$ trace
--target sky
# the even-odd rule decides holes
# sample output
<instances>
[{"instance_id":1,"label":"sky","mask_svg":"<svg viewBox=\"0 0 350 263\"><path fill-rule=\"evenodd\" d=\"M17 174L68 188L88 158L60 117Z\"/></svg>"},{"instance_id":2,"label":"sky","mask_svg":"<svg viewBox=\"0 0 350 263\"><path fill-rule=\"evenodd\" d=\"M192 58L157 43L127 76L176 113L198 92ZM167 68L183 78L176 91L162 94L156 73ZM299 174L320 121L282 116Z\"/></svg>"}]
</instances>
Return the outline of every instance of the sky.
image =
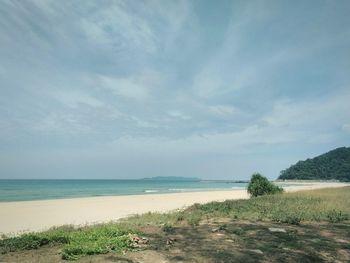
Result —
<instances>
[{"instance_id":1,"label":"sky","mask_svg":"<svg viewBox=\"0 0 350 263\"><path fill-rule=\"evenodd\" d=\"M280 171L300 160L313 157L338 147L350 145L350 0L272 1L267 0L233 1L164 1L88 1L48 0L16 1L2 0L0 4L0 178L73 179L130 179L157 176L176 176L240 180L247 179L255 172L260 172L271 179L277 178Z\"/></svg>"}]
</instances>

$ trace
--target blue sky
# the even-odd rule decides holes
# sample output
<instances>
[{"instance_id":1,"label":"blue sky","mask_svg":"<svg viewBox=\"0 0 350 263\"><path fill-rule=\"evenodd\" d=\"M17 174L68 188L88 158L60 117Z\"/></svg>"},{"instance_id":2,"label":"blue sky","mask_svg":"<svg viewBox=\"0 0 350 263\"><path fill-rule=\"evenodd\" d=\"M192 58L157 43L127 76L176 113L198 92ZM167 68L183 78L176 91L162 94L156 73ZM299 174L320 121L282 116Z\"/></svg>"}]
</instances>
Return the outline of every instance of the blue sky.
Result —
<instances>
[{"instance_id":1,"label":"blue sky","mask_svg":"<svg viewBox=\"0 0 350 263\"><path fill-rule=\"evenodd\" d=\"M315 156L339 146L350 146L350 1L115 1L5 1L0 2L0 178L137 178L155 176L193 176L210 179L248 179L253 172L259 171L272 179L277 177L279 172L299 160Z\"/></svg>"}]
</instances>

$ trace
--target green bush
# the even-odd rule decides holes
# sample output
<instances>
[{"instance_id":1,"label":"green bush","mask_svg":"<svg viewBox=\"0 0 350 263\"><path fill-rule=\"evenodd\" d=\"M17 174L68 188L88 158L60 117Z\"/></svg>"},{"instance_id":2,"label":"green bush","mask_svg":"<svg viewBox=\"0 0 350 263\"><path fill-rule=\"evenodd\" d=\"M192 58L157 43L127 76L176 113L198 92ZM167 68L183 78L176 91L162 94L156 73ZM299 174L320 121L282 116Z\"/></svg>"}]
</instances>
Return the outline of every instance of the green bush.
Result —
<instances>
[{"instance_id":1,"label":"green bush","mask_svg":"<svg viewBox=\"0 0 350 263\"><path fill-rule=\"evenodd\" d=\"M173 225L172 225L168 223L166 223L162 228L163 232L169 233L173 233L174 232L174 228Z\"/></svg>"},{"instance_id":2,"label":"green bush","mask_svg":"<svg viewBox=\"0 0 350 263\"><path fill-rule=\"evenodd\" d=\"M265 177L258 173L254 173L256 174L253 174L248 186L248 192L251 196L255 197L268 194L274 194L283 192L282 188L277 186L272 183Z\"/></svg>"},{"instance_id":3,"label":"green bush","mask_svg":"<svg viewBox=\"0 0 350 263\"><path fill-rule=\"evenodd\" d=\"M347 220L349 220L349 216L346 214L339 210L340 211L333 209L327 212L327 217L329 221L333 223L338 223Z\"/></svg>"}]
</instances>

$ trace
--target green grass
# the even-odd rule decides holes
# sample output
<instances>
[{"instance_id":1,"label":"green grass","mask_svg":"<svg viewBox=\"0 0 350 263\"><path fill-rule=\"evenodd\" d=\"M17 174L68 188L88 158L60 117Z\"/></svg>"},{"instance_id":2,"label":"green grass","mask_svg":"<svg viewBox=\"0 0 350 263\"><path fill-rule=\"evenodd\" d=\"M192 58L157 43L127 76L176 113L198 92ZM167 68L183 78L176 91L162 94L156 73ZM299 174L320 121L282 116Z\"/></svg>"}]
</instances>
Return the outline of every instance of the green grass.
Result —
<instances>
[{"instance_id":1,"label":"green grass","mask_svg":"<svg viewBox=\"0 0 350 263\"><path fill-rule=\"evenodd\" d=\"M321 221L333 223L345 222L350 220L350 187L333 189L326 189L293 193L286 193L274 195L269 195L243 200L229 200L222 202L213 202L205 204L196 204L184 210L180 210L169 213L148 213L141 215L137 215L124 219L117 223L111 223L79 228L68 226L55 228L45 232L24 234L18 237L9 238L0 240L0 253L4 253L22 250L37 249L46 245L58 245L62 247L62 259L73 260L86 255L103 254L113 251L118 253L134 249L134 245L130 239L129 234L141 234L137 229L147 226L159 227L163 232L170 233L177 227L184 225L197 226L203 221L218 218L229 218L235 220L264 221L297 225L307 221ZM239 228L231 230L233 234L240 235L242 230Z\"/></svg>"},{"instance_id":2,"label":"green grass","mask_svg":"<svg viewBox=\"0 0 350 263\"><path fill-rule=\"evenodd\" d=\"M177 211L170 213L148 213L141 215L136 215L121 221L130 226L157 225L162 225L167 224L174 225L186 223L194 226L199 224L201 220L226 217L239 220L264 221L270 221L291 224L299 224L306 221L323 221L335 223L350 220L350 187L342 187L344 188L313 190L262 196L243 200L229 200L222 202L212 202L205 204L195 204L183 211Z\"/></svg>"},{"instance_id":3,"label":"green grass","mask_svg":"<svg viewBox=\"0 0 350 263\"><path fill-rule=\"evenodd\" d=\"M335 223L350 220L350 187L345 187L336 189L328 189L271 195L262 196L245 200L229 200L222 202L213 202L202 205L191 206L188 210L193 214L201 215L202 218L225 217L229 217L235 219L258 220L269 221L292 224L298 224L304 221L326 221Z\"/></svg>"},{"instance_id":4,"label":"green grass","mask_svg":"<svg viewBox=\"0 0 350 263\"><path fill-rule=\"evenodd\" d=\"M62 254L62 259L74 260L86 255L101 254L107 253L113 251L119 252L133 249L133 244L128 235L138 233L137 231L122 227L116 224L105 224L94 226L79 228L78 229L68 226L52 229L48 231L40 233L31 233L20 235L22 236L0 240L0 252L3 253L11 252L20 250L37 249L45 245L51 245L58 244L63 245Z\"/></svg>"}]
</instances>

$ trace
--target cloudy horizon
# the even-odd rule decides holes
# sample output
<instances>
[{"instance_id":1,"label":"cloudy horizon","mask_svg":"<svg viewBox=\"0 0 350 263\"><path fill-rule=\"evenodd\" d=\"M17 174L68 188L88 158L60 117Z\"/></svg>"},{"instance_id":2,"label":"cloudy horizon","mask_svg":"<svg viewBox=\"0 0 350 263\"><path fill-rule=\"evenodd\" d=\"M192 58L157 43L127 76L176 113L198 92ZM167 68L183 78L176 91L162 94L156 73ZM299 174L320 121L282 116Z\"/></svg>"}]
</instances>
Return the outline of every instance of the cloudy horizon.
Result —
<instances>
[{"instance_id":1,"label":"cloudy horizon","mask_svg":"<svg viewBox=\"0 0 350 263\"><path fill-rule=\"evenodd\" d=\"M350 1L344 1L87 1L5 1L0 3L0 179L36 178L41 179L63 178L129 179L157 176L175 176L198 177L205 179L248 179L253 172L259 171L271 179L275 179L281 171L299 160L313 157L338 147L350 145Z\"/></svg>"}]
</instances>

